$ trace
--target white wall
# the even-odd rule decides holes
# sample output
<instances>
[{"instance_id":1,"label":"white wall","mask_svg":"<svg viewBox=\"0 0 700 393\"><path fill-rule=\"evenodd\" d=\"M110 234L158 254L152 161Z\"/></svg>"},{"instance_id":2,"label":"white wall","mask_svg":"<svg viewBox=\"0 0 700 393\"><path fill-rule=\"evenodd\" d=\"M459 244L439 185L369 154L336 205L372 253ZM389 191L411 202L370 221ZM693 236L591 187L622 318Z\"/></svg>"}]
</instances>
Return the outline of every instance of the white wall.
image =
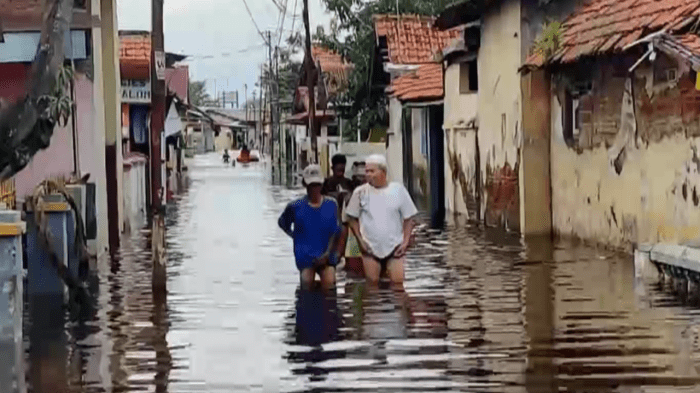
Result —
<instances>
[{"instance_id":1,"label":"white wall","mask_svg":"<svg viewBox=\"0 0 700 393\"><path fill-rule=\"evenodd\" d=\"M390 181L397 182L403 184L404 179L403 174L403 141L401 129L402 106L399 100L392 97L390 101L389 109L390 113L390 123L388 133L388 147L386 151L388 166L388 176Z\"/></svg>"}]
</instances>

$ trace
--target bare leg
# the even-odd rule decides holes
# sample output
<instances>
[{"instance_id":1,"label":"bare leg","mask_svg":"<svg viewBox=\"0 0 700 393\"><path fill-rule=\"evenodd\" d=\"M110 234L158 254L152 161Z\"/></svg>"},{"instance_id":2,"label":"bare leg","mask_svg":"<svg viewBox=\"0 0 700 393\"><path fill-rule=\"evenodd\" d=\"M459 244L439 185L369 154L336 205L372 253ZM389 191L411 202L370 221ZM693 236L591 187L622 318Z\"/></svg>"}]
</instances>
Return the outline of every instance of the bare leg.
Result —
<instances>
[{"instance_id":1,"label":"bare leg","mask_svg":"<svg viewBox=\"0 0 700 393\"><path fill-rule=\"evenodd\" d=\"M363 261L363 266L366 279L369 284L376 285L379 283L380 276L381 270L381 265L374 257L366 255L362 257Z\"/></svg>"},{"instance_id":2,"label":"bare leg","mask_svg":"<svg viewBox=\"0 0 700 393\"><path fill-rule=\"evenodd\" d=\"M336 281L336 268L332 266L328 266L319 272L321 279L321 283L324 290L329 290L335 287Z\"/></svg>"},{"instance_id":3,"label":"bare leg","mask_svg":"<svg viewBox=\"0 0 700 393\"><path fill-rule=\"evenodd\" d=\"M314 283L315 279L315 270L311 268L309 268L301 271L300 275L301 285L303 290L308 290L312 288L313 288Z\"/></svg>"},{"instance_id":4,"label":"bare leg","mask_svg":"<svg viewBox=\"0 0 700 393\"><path fill-rule=\"evenodd\" d=\"M398 284L403 285L405 273L404 269L405 261L405 257L400 258L393 258L388 262L387 269L388 274L392 284Z\"/></svg>"}]
</instances>

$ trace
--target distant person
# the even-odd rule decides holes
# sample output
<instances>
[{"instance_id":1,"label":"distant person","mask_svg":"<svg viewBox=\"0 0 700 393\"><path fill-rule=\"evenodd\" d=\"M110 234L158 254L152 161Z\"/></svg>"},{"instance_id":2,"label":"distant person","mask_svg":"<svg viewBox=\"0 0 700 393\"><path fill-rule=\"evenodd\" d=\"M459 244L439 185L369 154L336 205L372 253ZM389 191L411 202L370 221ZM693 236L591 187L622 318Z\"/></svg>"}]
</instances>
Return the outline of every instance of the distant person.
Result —
<instances>
[{"instance_id":1,"label":"distant person","mask_svg":"<svg viewBox=\"0 0 700 393\"><path fill-rule=\"evenodd\" d=\"M322 286L328 289L335 285L335 268L338 262L337 249L337 241L341 231L338 219L338 206L334 199L322 196L321 189L324 181L320 165L310 165L303 171L303 184L307 190L307 195L288 204L278 221L280 228L294 240L294 251L297 267L300 272L301 285L305 288L312 288L317 273L320 277Z\"/></svg>"},{"instance_id":2,"label":"distant person","mask_svg":"<svg viewBox=\"0 0 700 393\"><path fill-rule=\"evenodd\" d=\"M378 282L383 271L387 270L390 280L395 284L402 284L404 279L404 269L406 252L410 244L412 232L415 225L413 218L418 212L407 190L403 185L396 183L387 183L387 165L386 158L381 155L372 155L366 159L366 176L369 183L359 186L354 192L345 211L350 218L350 227L358 240L358 244L363 255L363 265L365 276L369 282L374 283Z\"/></svg>"},{"instance_id":3,"label":"distant person","mask_svg":"<svg viewBox=\"0 0 700 393\"><path fill-rule=\"evenodd\" d=\"M360 276L364 276L362 254L356 237L349 229L345 248L345 269ZM353 191L358 187L366 183L365 168L365 162L354 162L352 168L352 174L351 183ZM347 214L347 206L345 207L342 218L344 225L349 228L350 223L350 219Z\"/></svg>"},{"instance_id":4,"label":"distant person","mask_svg":"<svg viewBox=\"0 0 700 393\"><path fill-rule=\"evenodd\" d=\"M323 195L331 197L335 199L338 205L338 217L342 218L344 209L351 194L353 189L352 185L352 181L345 176L347 161L346 155L341 154L337 154L332 157L331 163L332 165L332 175L325 180L322 189ZM343 224L339 245L339 255L344 256L349 228Z\"/></svg>"}]
</instances>

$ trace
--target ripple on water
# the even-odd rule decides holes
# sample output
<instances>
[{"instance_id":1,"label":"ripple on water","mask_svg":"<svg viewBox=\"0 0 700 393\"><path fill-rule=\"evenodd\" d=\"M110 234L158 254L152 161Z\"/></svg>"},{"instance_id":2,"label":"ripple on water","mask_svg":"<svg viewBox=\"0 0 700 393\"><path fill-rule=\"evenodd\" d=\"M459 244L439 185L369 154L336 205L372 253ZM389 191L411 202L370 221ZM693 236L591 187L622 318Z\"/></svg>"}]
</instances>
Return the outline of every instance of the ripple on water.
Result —
<instances>
[{"instance_id":1,"label":"ripple on water","mask_svg":"<svg viewBox=\"0 0 700 393\"><path fill-rule=\"evenodd\" d=\"M439 231L422 224L417 232L417 244L408 257L404 290L369 289L363 281L338 273L338 289L331 295L318 292L300 292L289 239L276 227L278 213L301 192L270 185L268 169L222 167L219 155L198 156L190 167L190 188L168 208L168 293L153 294L147 229L125 238L117 260L98 263L97 308L56 330L42 324L49 315L27 308L27 378L35 391L103 392L167 391L172 392L379 392L471 391L476 392L694 392L700 369L700 307L668 287L649 282L635 287L632 258L572 244L524 243L517 237L456 221ZM47 374L66 377L47 379Z\"/></svg>"}]
</instances>

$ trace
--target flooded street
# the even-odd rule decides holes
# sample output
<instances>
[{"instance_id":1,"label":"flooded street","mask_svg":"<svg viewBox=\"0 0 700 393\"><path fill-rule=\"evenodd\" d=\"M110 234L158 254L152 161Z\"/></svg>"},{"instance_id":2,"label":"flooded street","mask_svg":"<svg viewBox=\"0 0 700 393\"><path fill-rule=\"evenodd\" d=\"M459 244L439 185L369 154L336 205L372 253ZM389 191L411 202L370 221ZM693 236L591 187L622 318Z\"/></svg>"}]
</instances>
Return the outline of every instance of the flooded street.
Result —
<instances>
[{"instance_id":1,"label":"flooded street","mask_svg":"<svg viewBox=\"0 0 700 393\"><path fill-rule=\"evenodd\" d=\"M167 210L168 295L153 294L151 283L152 268L147 233L137 233L126 240L119 260L101 262L94 285L99 306L54 329L36 322L47 318L34 306L26 323L27 381L31 392L470 392L695 392L700 364L700 307L654 283L635 284L632 257L572 244L529 243L472 227L464 222L451 222L443 232L420 227L417 246L409 253L404 294L385 289L369 293L362 281L339 272L337 296L300 292L290 239L276 226L282 208L302 191L271 185L268 167L225 167L216 155L198 156L190 167L190 187Z\"/></svg>"}]
</instances>

